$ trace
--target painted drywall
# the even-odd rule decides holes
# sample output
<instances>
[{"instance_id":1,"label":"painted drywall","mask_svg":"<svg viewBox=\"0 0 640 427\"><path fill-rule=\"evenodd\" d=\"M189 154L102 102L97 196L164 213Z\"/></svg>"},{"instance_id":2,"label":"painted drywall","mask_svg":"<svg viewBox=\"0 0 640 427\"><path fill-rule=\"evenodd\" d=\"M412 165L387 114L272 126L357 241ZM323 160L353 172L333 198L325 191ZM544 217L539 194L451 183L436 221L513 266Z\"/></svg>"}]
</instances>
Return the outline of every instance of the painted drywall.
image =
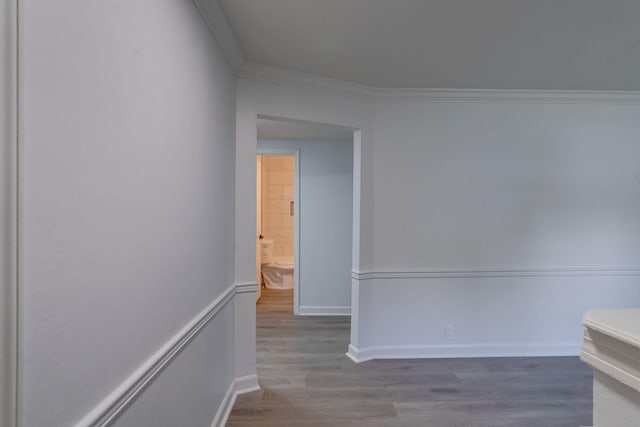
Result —
<instances>
[{"instance_id":1,"label":"painted drywall","mask_svg":"<svg viewBox=\"0 0 640 427\"><path fill-rule=\"evenodd\" d=\"M234 379L234 370L209 369L214 363L223 366L233 365L234 350L233 345L233 304L227 304L217 315L215 321L200 334L194 340L146 391L142 396L135 401L122 417L118 419L114 425L120 427L134 427L143 426L172 427L185 425L202 426L209 426L218 408L213 402L223 402L226 390L219 385L230 385ZM158 408L158 403L171 407L171 410L162 410Z\"/></svg>"},{"instance_id":2,"label":"painted drywall","mask_svg":"<svg viewBox=\"0 0 640 427\"><path fill-rule=\"evenodd\" d=\"M587 309L595 307L633 308L638 306L638 278L633 276L581 275L562 276L558 275L490 277L377 278L360 281L360 332L358 345L350 349L350 355L358 361L379 358L456 357L533 356L579 355L583 330L581 319ZM446 330L448 326L453 329L448 337Z\"/></svg>"},{"instance_id":3,"label":"painted drywall","mask_svg":"<svg viewBox=\"0 0 640 427\"><path fill-rule=\"evenodd\" d=\"M636 159L640 158L640 105L615 105L467 103L389 102L376 105L375 138L375 245L374 260L375 270L450 270L563 268L584 267L640 267L640 165Z\"/></svg>"},{"instance_id":4,"label":"painted drywall","mask_svg":"<svg viewBox=\"0 0 640 427\"><path fill-rule=\"evenodd\" d=\"M53 3L25 2L22 13L24 127L24 244L22 304L22 426L73 426L234 282L234 167L235 77L193 3L169 0L152 0L132 2L80 2L63 0ZM234 372L233 358L224 350L211 347L228 346L235 322L235 312L227 310L219 314L174 362L132 409L131 419L136 426L157 425L156 419L174 420L175 414L192 414L186 425L209 425ZM172 381L176 376L190 379L189 383Z\"/></svg>"},{"instance_id":5,"label":"painted drywall","mask_svg":"<svg viewBox=\"0 0 640 427\"><path fill-rule=\"evenodd\" d=\"M362 360L369 357L425 357L441 355L577 354L581 341L581 315L586 309L640 306L640 294L634 289L640 275L640 214L639 171L640 105L567 96L562 103L542 95L500 102L475 96L455 100L363 101L308 89L240 78L238 125L253 126L251 113L313 121L342 123L362 129L353 173L361 183L354 211L359 226L354 253L352 292L351 357ZM239 138L238 168L253 164L251 137ZM444 326L454 325L454 339L445 340ZM238 217L239 224L252 224L253 218Z\"/></svg>"},{"instance_id":6,"label":"painted drywall","mask_svg":"<svg viewBox=\"0 0 640 427\"><path fill-rule=\"evenodd\" d=\"M335 312L348 313L351 303L350 276L352 239L353 179L353 141L285 140L258 140L258 150L300 150L300 201L300 239L299 304L302 310L317 314Z\"/></svg>"}]
</instances>

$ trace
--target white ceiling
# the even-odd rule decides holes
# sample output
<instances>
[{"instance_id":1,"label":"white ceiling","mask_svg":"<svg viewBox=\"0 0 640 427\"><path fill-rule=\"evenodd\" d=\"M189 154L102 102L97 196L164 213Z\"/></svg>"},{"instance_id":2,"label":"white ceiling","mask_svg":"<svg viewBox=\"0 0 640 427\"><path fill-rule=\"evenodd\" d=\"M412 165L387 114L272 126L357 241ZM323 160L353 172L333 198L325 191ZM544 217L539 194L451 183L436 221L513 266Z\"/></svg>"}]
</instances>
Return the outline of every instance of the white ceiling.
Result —
<instances>
[{"instance_id":1,"label":"white ceiling","mask_svg":"<svg viewBox=\"0 0 640 427\"><path fill-rule=\"evenodd\" d=\"M406 88L542 89L547 90L640 90L640 0L219 0L246 60L375 87Z\"/></svg>"},{"instance_id":2,"label":"white ceiling","mask_svg":"<svg viewBox=\"0 0 640 427\"><path fill-rule=\"evenodd\" d=\"M302 121L296 121L264 117L257 120L257 125L258 139L280 139L303 140L342 141L349 141L353 139L353 130L343 127L317 123Z\"/></svg>"}]
</instances>

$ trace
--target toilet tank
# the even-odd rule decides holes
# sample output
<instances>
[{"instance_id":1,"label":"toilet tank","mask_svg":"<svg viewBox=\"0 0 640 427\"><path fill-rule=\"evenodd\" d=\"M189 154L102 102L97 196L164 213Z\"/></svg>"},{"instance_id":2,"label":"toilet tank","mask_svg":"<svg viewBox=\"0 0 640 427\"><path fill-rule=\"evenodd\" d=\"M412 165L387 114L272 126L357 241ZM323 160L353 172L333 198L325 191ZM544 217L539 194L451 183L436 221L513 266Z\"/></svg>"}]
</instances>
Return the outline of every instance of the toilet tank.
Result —
<instances>
[{"instance_id":1,"label":"toilet tank","mask_svg":"<svg viewBox=\"0 0 640 427\"><path fill-rule=\"evenodd\" d=\"M260 250L261 264L267 264L272 262L273 249L274 245L274 241L269 239L264 239L260 241Z\"/></svg>"}]
</instances>

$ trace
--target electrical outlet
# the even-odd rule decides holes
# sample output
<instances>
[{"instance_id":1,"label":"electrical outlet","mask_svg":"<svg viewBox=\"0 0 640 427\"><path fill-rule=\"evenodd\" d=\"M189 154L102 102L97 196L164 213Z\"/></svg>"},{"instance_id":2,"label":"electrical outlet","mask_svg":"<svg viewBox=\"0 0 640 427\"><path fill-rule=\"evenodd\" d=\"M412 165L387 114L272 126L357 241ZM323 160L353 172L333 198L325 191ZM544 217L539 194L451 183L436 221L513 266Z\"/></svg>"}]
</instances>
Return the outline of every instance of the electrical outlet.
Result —
<instances>
[{"instance_id":1,"label":"electrical outlet","mask_svg":"<svg viewBox=\"0 0 640 427\"><path fill-rule=\"evenodd\" d=\"M453 340L454 340L454 334L455 330L454 325L445 325L445 339L450 341Z\"/></svg>"}]
</instances>

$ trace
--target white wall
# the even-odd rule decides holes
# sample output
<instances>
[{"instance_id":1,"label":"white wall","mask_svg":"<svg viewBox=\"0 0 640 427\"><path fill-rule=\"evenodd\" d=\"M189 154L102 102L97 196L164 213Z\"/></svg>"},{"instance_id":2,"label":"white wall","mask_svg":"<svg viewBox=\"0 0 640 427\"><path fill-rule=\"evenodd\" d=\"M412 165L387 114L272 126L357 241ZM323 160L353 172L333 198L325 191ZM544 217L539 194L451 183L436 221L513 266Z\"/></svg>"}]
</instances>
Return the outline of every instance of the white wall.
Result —
<instances>
[{"instance_id":1,"label":"white wall","mask_svg":"<svg viewBox=\"0 0 640 427\"><path fill-rule=\"evenodd\" d=\"M636 159L640 157L640 105L529 103L498 103L488 102L386 102L375 105L374 204L374 269L359 272L361 305L360 342L350 353L357 360L379 357L578 354L582 332L581 317L586 309L597 307L632 307L640 304L637 288L640 263L640 167ZM445 338L445 325L454 325L454 337Z\"/></svg>"},{"instance_id":2,"label":"white wall","mask_svg":"<svg viewBox=\"0 0 640 427\"><path fill-rule=\"evenodd\" d=\"M300 150L300 201L300 240L299 302L301 314L339 314L350 313L351 282L352 219L353 203L353 141L284 140L258 140L258 150L279 149Z\"/></svg>"},{"instance_id":3,"label":"white wall","mask_svg":"<svg viewBox=\"0 0 640 427\"><path fill-rule=\"evenodd\" d=\"M226 305L218 315L216 320L199 335L162 374L133 404L115 424L120 427L157 426L173 427L187 425L209 427L220 402L225 398L226 388L222 385L229 385L234 379L234 370L218 369L222 366L233 366L234 353L233 348L233 305Z\"/></svg>"},{"instance_id":4,"label":"white wall","mask_svg":"<svg viewBox=\"0 0 640 427\"><path fill-rule=\"evenodd\" d=\"M350 347L350 356L358 361L379 358L533 356L578 355L580 350L579 336L583 332L580 320L589 307L633 308L638 306L638 276L610 274L578 274L567 276L560 273L531 276L516 273L501 277L469 273L469 277L453 274L436 274L432 277L404 277L400 275L360 280L360 332L358 346ZM453 338L445 337L445 326L454 326Z\"/></svg>"},{"instance_id":5,"label":"white wall","mask_svg":"<svg viewBox=\"0 0 640 427\"><path fill-rule=\"evenodd\" d=\"M398 101L383 99L364 101L303 87L241 79L238 102L245 107L238 123L250 124L249 112L314 121L343 123L362 128L361 158L353 172L362 182L354 215L360 217L352 284L352 321L350 356L357 360L384 357L434 357L441 356L578 354L581 341L581 314L587 309L639 306L637 286L640 274L640 199L638 191L640 147L640 105L618 95L500 94L435 94L434 99ZM250 138L238 138L240 149L251 150ZM445 339L444 326L454 325L453 339ZM238 157L238 168L254 160ZM407 91L391 96L412 98ZM254 220L237 219L248 225Z\"/></svg>"},{"instance_id":6,"label":"white wall","mask_svg":"<svg viewBox=\"0 0 640 427\"><path fill-rule=\"evenodd\" d=\"M235 77L192 2L165 0L126 2L82 2L63 0L54 2L24 2L22 35L24 50L24 214L22 314L22 426L71 426L107 397L156 352L234 283L234 198ZM233 300L208 323L130 409L119 425L175 425L178 415L190 425L209 425L234 375Z\"/></svg>"},{"instance_id":7,"label":"white wall","mask_svg":"<svg viewBox=\"0 0 640 427\"><path fill-rule=\"evenodd\" d=\"M376 240L374 262L377 270L447 269L517 269L583 267L621 267L640 266L640 189L640 144L640 106L548 104L388 102L376 105L375 138L375 220Z\"/></svg>"}]
</instances>

